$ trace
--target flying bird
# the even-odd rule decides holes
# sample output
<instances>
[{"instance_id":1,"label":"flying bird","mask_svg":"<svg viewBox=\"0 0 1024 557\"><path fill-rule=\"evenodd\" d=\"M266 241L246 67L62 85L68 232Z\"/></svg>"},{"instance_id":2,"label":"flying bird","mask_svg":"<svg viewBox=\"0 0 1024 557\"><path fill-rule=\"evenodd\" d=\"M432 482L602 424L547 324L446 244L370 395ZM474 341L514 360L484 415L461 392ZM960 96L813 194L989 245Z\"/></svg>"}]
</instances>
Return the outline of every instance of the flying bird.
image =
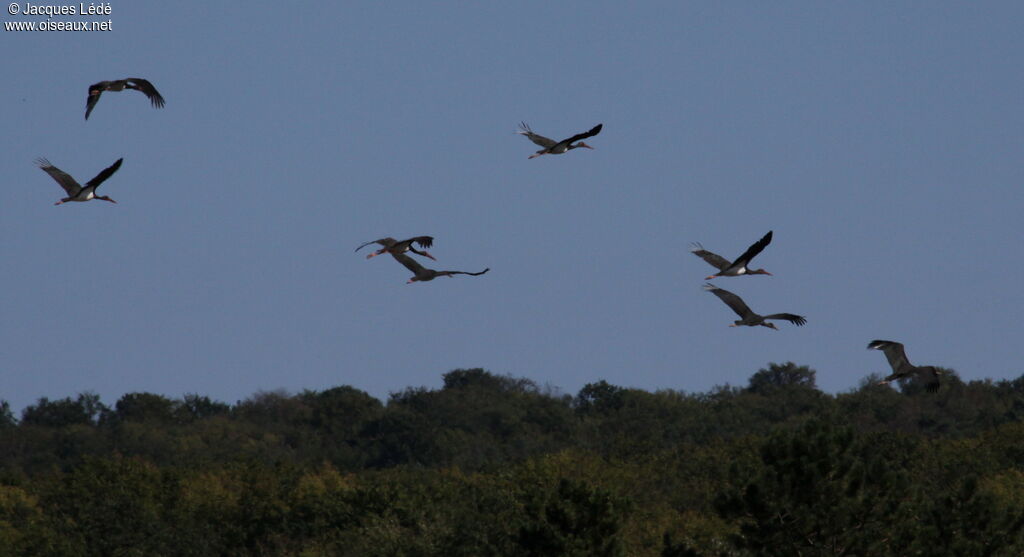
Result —
<instances>
[{"instance_id":1,"label":"flying bird","mask_svg":"<svg viewBox=\"0 0 1024 557\"><path fill-rule=\"evenodd\" d=\"M57 205L71 201L81 202L98 199L116 203L112 198L105 196L99 196L95 194L96 188L118 170L124 158L119 159L90 180L83 188L73 177L54 166L46 158L38 158L35 163L48 174L64 189L68 196L55 203Z\"/></svg>"},{"instance_id":2,"label":"flying bird","mask_svg":"<svg viewBox=\"0 0 1024 557\"><path fill-rule=\"evenodd\" d=\"M111 81L102 81L92 85L89 87L85 117L86 121L97 103L101 95L105 91L121 91L125 89L130 89L137 90L145 94L149 99L154 108L162 108L165 103L164 99L149 81L141 78L126 78L126 79Z\"/></svg>"},{"instance_id":3,"label":"flying bird","mask_svg":"<svg viewBox=\"0 0 1024 557\"><path fill-rule=\"evenodd\" d=\"M903 343L885 340L872 340L866 348L883 351L892 369L893 373L876 384L885 385L896 379L904 379L914 375L928 376L931 380L926 385L927 392L936 392L940 386L939 379L942 371L932 366L915 366L910 363L906 356Z\"/></svg>"},{"instance_id":4,"label":"flying bird","mask_svg":"<svg viewBox=\"0 0 1024 557\"><path fill-rule=\"evenodd\" d=\"M748 307L740 297L733 293L715 286L708 282L704 288L717 296L737 314L742 318L734 322L730 327L737 326L754 326L758 325L778 330L774 324L764 321L769 319L786 320L798 326L802 326L807 322L805 317L789 313L779 313L762 316L755 313Z\"/></svg>"},{"instance_id":5,"label":"flying bird","mask_svg":"<svg viewBox=\"0 0 1024 557\"><path fill-rule=\"evenodd\" d=\"M748 268L750 261L771 243L773 231L769 231L758 241L750 246L745 252L732 262L714 253L703 249L702 245L696 243L690 251L714 267L719 269L718 273L709 276L704 279L709 280L718 277L728 277L746 275L762 274L771 276L771 274L763 269L752 269Z\"/></svg>"},{"instance_id":6,"label":"flying bird","mask_svg":"<svg viewBox=\"0 0 1024 557\"><path fill-rule=\"evenodd\" d=\"M525 122L520 122L520 131L515 133L527 136L534 143L544 148L527 158L531 159L542 155L551 154L562 154L570 150L581 147L590 149L594 149L581 140L597 135L601 130L604 124L598 124L588 131L560 141L555 141L546 137L535 134Z\"/></svg>"},{"instance_id":7,"label":"flying bird","mask_svg":"<svg viewBox=\"0 0 1024 557\"><path fill-rule=\"evenodd\" d=\"M400 254L411 251L411 252L431 259L437 261L432 255L425 251L420 251L413 247L414 242L424 249L432 247L433 237L429 236L420 236L411 238L401 241L397 241L393 238L389 237L367 242L359 246L355 251L374 243L382 245L384 247L366 256L367 260L382 253Z\"/></svg>"},{"instance_id":8,"label":"flying bird","mask_svg":"<svg viewBox=\"0 0 1024 557\"><path fill-rule=\"evenodd\" d=\"M478 276L489 272L489 267L480 272L448 271L439 271L428 269L424 267L407 255L403 253L391 253L392 257L414 273L414 276L407 281L407 284L419 281L429 281L441 276L446 276L450 277L454 275L461 274L473 276Z\"/></svg>"}]
</instances>

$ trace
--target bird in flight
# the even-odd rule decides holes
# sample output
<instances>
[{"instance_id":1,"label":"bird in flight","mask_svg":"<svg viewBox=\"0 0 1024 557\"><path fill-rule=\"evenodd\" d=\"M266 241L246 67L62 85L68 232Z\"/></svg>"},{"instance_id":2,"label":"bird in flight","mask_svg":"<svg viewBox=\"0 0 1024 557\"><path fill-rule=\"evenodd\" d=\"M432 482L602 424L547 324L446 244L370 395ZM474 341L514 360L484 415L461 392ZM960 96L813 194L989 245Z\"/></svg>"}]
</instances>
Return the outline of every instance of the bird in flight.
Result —
<instances>
[{"instance_id":1,"label":"bird in flight","mask_svg":"<svg viewBox=\"0 0 1024 557\"><path fill-rule=\"evenodd\" d=\"M517 133L525 136L533 142L543 148L527 158L531 159L542 155L551 154L562 154L570 150L578 148L583 148L594 149L581 140L597 135L601 130L604 124L598 124L588 131L560 141L556 141L537 134L524 122L520 122L520 129Z\"/></svg>"},{"instance_id":2,"label":"bird in flight","mask_svg":"<svg viewBox=\"0 0 1024 557\"><path fill-rule=\"evenodd\" d=\"M123 158L119 159L86 183L83 188L73 177L54 166L46 158L39 158L35 163L48 174L64 189L68 196L55 203L57 205L70 201L81 202L97 199L117 203L111 197L95 195L95 189L117 171L121 166Z\"/></svg>"},{"instance_id":3,"label":"bird in flight","mask_svg":"<svg viewBox=\"0 0 1024 557\"><path fill-rule=\"evenodd\" d=\"M907 378L916 375L924 376L931 379L926 386L926 391L935 392L940 388L940 376L943 372L934 366L914 366L908 360L902 343L885 340L872 340L866 348L883 351L892 369L893 373L876 384L885 385L894 380Z\"/></svg>"},{"instance_id":4,"label":"bird in flight","mask_svg":"<svg viewBox=\"0 0 1024 557\"><path fill-rule=\"evenodd\" d=\"M472 276L478 276L489 272L489 267L480 272L450 271L439 271L428 269L424 267L407 255L403 253L391 253L392 257L415 274L406 283L421 282L429 281L441 276L451 276L460 274Z\"/></svg>"},{"instance_id":5,"label":"bird in flight","mask_svg":"<svg viewBox=\"0 0 1024 557\"><path fill-rule=\"evenodd\" d=\"M765 269L750 269L748 266L751 260L763 250L771 241L774 232L770 231L759 240L753 244L735 260L731 262L715 253L705 250L698 242L690 251L720 271L705 278L706 281L718 277L728 277L746 275L762 274L772 276Z\"/></svg>"},{"instance_id":6,"label":"bird in flight","mask_svg":"<svg viewBox=\"0 0 1024 557\"><path fill-rule=\"evenodd\" d=\"M765 320L786 320L798 326L806 324L806 317L789 313L779 313L762 316L755 313L748 307L740 297L729 291L717 287L709 282L703 287L718 297L738 315L742 318L734 322L730 327L737 326L762 326L777 330L776 325Z\"/></svg>"},{"instance_id":7,"label":"bird in flight","mask_svg":"<svg viewBox=\"0 0 1024 557\"><path fill-rule=\"evenodd\" d=\"M366 255L367 260L382 253L400 254L410 252L437 261L432 255L428 253L425 249L432 247L433 237L429 236L420 236L411 238L401 241L397 241L393 238L389 237L367 242L359 246L355 251L358 251L365 246L376 243L385 247ZM420 251L413 247L413 243L418 244L425 251Z\"/></svg>"},{"instance_id":8,"label":"bird in flight","mask_svg":"<svg viewBox=\"0 0 1024 557\"><path fill-rule=\"evenodd\" d=\"M89 87L85 117L86 121L97 103L101 95L105 91L121 91L125 89L130 89L137 90L145 94L149 99L154 108L162 108L165 103L164 99L149 81L141 78L125 78L125 79L110 81L102 81L94 84Z\"/></svg>"}]
</instances>

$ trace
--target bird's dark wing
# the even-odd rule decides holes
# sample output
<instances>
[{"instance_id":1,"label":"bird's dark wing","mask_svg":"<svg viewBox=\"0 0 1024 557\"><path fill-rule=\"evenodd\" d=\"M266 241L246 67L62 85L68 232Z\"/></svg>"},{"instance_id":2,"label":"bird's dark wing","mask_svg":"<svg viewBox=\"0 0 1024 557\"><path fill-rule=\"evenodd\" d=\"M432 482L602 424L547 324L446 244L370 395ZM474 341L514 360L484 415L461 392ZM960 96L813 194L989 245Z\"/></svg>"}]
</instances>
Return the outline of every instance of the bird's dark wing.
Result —
<instances>
[{"instance_id":1,"label":"bird's dark wing","mask_svg":"<svg viewBox=\"0 0 1024 557\"><path fill-rule=\"evenodd\" d=\"M714 267L722 271L723 271L731 265L731 262L720 256L712 252L703 249L703 246L699 244L694 244L694 248L690 251Z\"/></svg>"},{"instance_id":2,"label":"bird's dark wing","mask_svg":"<svg viewBox=\"0 0 1024 557\"><path fill-rule=\"evenodd\" d=\"M563 141L564 142L570 144L580 140L595 136L602 130L603 124L598 124L588 131L586 132L575 135Z\"/></svg>"},{"instance_id":3,"label":"bird's dark wing","mask_svg":"<svg viewBox=\"0 0 1024 557\"><path fill-rule=\"evenodd\" d=\"M806 318L802 316L788 313L778 313L764 316L764 319L773 319L786 320L792 323L797 326L803 326L806 322Z\"/></svg>"},{"instance_id":4,"label":"bird's dark wing","mask_svg":"<svg viewBox=\"0 0 1024 557\"><path fill-rule=\"evenodd\" d=\"M356 251L368 245L376 243L381 245L385 247L389 247L393 246L396 242L392 237L388 237L380 239L363 243L358 247L354 250Z\"/></svg>"},{"instance_id":5,"label":"bird's dark wing","mask_svg":"<svg viewBox=\"0 0 1024 557\"><path fill-rule=\"evenodd\" d=\"M158 108L162 108L165 103L164 99L149 81L141 78L126 78L126 81L132 84L138 90L144 93L149 99L153 107Z\"/></svg>"},{"instance_id":6,"label":"bird's dark wing","mask_svg":"<svg viewBox=\"0 0 1024 557\"><path fill-rule=\"evenodd\" d=\"M85 119L87 120L91 112L97 103L103 91L105 91L111 82L107 81L103 81L94 84L89 87L87 102L87 106L85 115Z\"/></svg>"},{"instance_id":7,"label":"bird's dark wing","mask_svg":"<svg viewBox=\"0 0 1024 557\"><path fill-rule=\"evenodd\" d=\"M37 165L54 179L65 191L70 197L74 197L81 191L82 187L73 177L54 166L46 158L40 158L35 161Z\"/></svg>"},{"instance_id":8,"label":"bird's dark wing","mask_svg":"<svg viewBox=\"0 0 1024 557\"><path fill-rule=\"evenodd\" d=\"M772 239L773 232L770 231L758 241L752 245L740 256L733 262L733 266L739 266L746 265L768 245L769 245Z\"/></svg>"},{"instance_id":9,"label":"bird's dark wing","mask_svg":"<svg viewBox=\"0 0 1024 557\"><path fill-rule=\"evenodd\" d=\"M908 360L905 354L904 345L898 342L883 340L874 340L869 343L867 348L883 351L895 375L904 375L914 370L913 367Z\"/></svg>"},{"instance_id":10,"label":"bird's dark wing","mask_svg":"<svg viewBox=\"0 0 1024 557\"><path fill-rule=\"evenodd\" d=\"M546 137L534 133L526 123L521 121L520 129L517 133L524 135L534 143L545 148L549 148L557 144L558 142Z\"/></svg>"},{"instance_id":11,"label":"bird's dark wing","mask_svg":"<svg viewBox=\"0 0 1024 557\"><path fill-rule=\"evenodd\" d=\"M940 386L940 376L936 368L929 366L925 366L917 369L922 372L930 374L930 380L926 385L926 390L929 392L935 392L939 390Z\"/></svg>"},{"instance_id":12,"label":"bird's dark wing","mask_svg":"<svg viewBox=\"0 0 1024 557\"><path fill-rule=\"evenodd\" d=\"M740 297L729 291L717 287L709 283L704 286L704 288L717 296L738 315L743 318L753 314L752 310L748 307Z\"/></svg>"},{"instance_id":13,"label":"bird's dark wing","mask_svg":"<svg viewBox=\"0 0 1024 557\"><path fill-rule=\"evenodd\" d=\"M407 241L416 243L422 248L428 249L432 247L433 237L429 236L420 236L418 237L411 238Z\"/></svg>"},{"instance_id":14,"label":"bird's dark wing","mask_svg":"<svg viewBox=\"0 0 1024 557\"><path fill-rule=\"evenodd\" d=\"M94 107L97 103L100 97L100 93L96 93L95 95L90 95L87 99L87 106L85 114L85 119L87 120L90 114Z\"/></svg>"},{"instance_id":15,"label":"bird's dark wing","mask_svg":"<svg viewBox=\"0 0 1024 557\"><path fill-rule=\"evenodd\" d=\"M392 257L418 276L425 272L427 270L416 261L403 253L395 254L397 253L391 253Z\"/></svg>"},{"instance_id":16,"label":"bird's dark wing","mask_svg":"<svg viewBox=\"0 0 1024 557\"><path fill-rule=\"evenodd\" d=\"M98 187L103 182L118 170L124 159L120 158L113 164L102 171L87 183L86 186Z\"/></svg>"},{"instance_id":17,"label":"bird's dark wing","mask_svg":"<svg viewBox=\"0 0 1024 557\"><path fill-rule=\"evenodd\" d=\"M447 271L446 273L451 275L460 274L468 275L473 276L478 276L482 275L486 273L491 269L485 268L482 272L477 272L451 271Z\"/></svg>"}]
</instances>

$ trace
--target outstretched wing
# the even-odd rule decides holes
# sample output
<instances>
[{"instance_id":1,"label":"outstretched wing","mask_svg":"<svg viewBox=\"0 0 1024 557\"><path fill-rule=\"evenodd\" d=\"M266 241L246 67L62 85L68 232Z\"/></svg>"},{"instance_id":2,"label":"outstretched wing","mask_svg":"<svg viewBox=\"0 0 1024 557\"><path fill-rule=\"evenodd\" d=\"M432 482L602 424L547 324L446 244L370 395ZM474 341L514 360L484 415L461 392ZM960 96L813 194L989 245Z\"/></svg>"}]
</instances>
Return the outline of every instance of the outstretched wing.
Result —
<instances>
[{"instance_id":1,"label":"outstretched wing","mask_svg":"<svg viewBox=\"0 0 1024 557\"><path fill-rule=\"evenodd\" d=\"M144 93L149 99L153 107L157 108L161 108L165 105L165 100L148 80L140 78L126 78L126 81L132 84L138 90Z\"/></svg>"},{"instance_id":2,"label":"outstretched wing","mask_svg":"<svg viewBox=\"0 0 1024 557\"><path fill-rule=\"evenodd\" d=\"M87 100L87 106L85 114L85 119L87 120L91 112L97 103L102 93L106 88L108 82L104 81L91 85L89 88Z\"/></svg>"},{"instance_id":3,"label":"outstretched wing","mask_svg":"<svg viewBox=\"0 0 1024 557\"><path fill-rule=\"evenodd\" d=\"M568 144L597 135L601 130L604 124L598 124L588 131L586 132L575 135L563 141Z\"/></svg>"},{"instance_id":4,"label":"outstretched wing","mask_svg":"<svg viewBox=\"0 0 1024 557\"><path fill-rule=\"evenodd\" d=\"M773 319L786 320L792 323L797 326L803 326L806 322L806 318L802 316L789 313L778 313L764 316L764 319Z\"/></svg>"},{"instance_id":5,"label":"outstretched wing","mask_svg":"<svg viewBox=\"0 0 1024 557\"><path fill-rule=\"evenodd\" d=\"M458 274L462 274L472 276L479 276L487 273L490 269L486 267L483 271L479 272L475 272L453 271L449 271L446 273L453 275Z\"/></svg>"},{"instance_id":6,"label":"outstretched wing","mask_svg":"<svg viewBox=\"0 0 1024 557\"><path fill-rule=\"evenodd\" d=\"M743 318L753 314L752 310L748 307L740 297L729 291L717 287L707 282L704 288L717 296L738 315Z\"/></svg>"},{"instance_id":7,"label":"outstretched wing","mask_svg":"<svg viewBox=\"0 0 1024 557\"><path fill-rule=\"evenodd\" d=\"M694 243L691 252L701 258L709 264L721 271L723 271L731 265L731 262L720 256L712 252L705 250L702 245L698 243Z\"/></svg>"},{"instance_id":8,"label":"outstretched wing","mask_svg":"<svg viewBox=\"0 0 1024 557\"><path fill-rule=\"evenodd\" d=\"M97 187L119 169L123 161L123 158L119 158L116 162L102 171L98 174L85 185L95 187Z\"/></svg>"},{"instance_id":9,"label":"outstretched wing","mask_svg":"<svg viewBox=\"0 0 1024 557\"><path fill-rule=\"evenodd\" d=\"M381 245L385 247L390 247L396 243L396 240L390 237L380 239L363 243L355 249L356 253L360 249L368 245L376 243Z\"/></svg>"},{"instance_id":10,"label":"outstretched wing","mask_svg":"<svg viewBox=\"0 0 1024 557\"><path fill-rule=\"evenodd\" d=\"M913 367L908 360L905 354L904 345L898 342L883 340L873 340L868 344L867 348L883 351L895 375L896 374L905 374L913 371Z\"/></svg>"},{"instance_id":11,"label":"outstretched wing","mask_svg":"<svg viewBox=\"0 0 1024 557\"><path fill-rule=\"evenodd\" d=\"M46 158L40 158L35 161L38 166L55 180L65 191L70 197L74 197L81 191L82 187L73 177L54 166Z\"/></svg>"},{"instance_id":12,"label":"outstretched wing","mask_svg":"<svg viewBox=\"0 0 1024 557\"><path fill-rule=\"evenodd\" d=\"M428 249L432 247L433 237L429 236L418 236L404 241L418 244L421 248Z\"/></svg>"},{"instance_id":13,"label":"outstretched wing","mask_svg":"<svg viewBox=\"0 0 1024 557\"><path fill-rule=\"evenodd\" d=\"M391 253L392 257L418 276L427 271L424 267L410 257L402 253Z\"/></svg>"},{"instance_id":14,"label":"outstretched wing","mask_svg":"<svg viewBox=\"0 0 1024 557\"><path fill-rule=\"evenodd\" d=\"M935 392L939 390L940 386L940 375L937 369L932 366L924 366L917 369L921 372L930 374L930 381L926 385L926 390L929 392Z\"/></svg>"},{"instance_id":15,"label":"outstretched wing","mask_svg":"<svg viewBox=\"0 0 1024 557\"><path fill-rule=\"evenodd\" d=\"M747 264L768 245L769 245L772 239L773 232L771 230L758 241L752 245L740 256L733 262L733 266L742 266Z\"/></svg>"},{"instance_id":16,"label":"outstretched wing","mask_svg":"<svg viewBox=\"0 0 1024 557\"><path fill-rule=\"evenodd\" d=\"M531 129L525 122L520 122L520 131L516 132L517 133L525 136L536 144L545 148L549 148L557 144L558 142L546 137L534 133Z\"/></svg>"}]
</instances>

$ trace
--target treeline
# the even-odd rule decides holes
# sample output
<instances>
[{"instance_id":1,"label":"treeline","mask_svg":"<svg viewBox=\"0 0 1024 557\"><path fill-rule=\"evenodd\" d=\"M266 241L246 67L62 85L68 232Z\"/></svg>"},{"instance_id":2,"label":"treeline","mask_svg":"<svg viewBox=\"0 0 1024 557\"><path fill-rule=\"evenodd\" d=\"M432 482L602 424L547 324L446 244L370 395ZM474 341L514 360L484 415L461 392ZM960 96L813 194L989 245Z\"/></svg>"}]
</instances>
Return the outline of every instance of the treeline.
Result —
<instances>
[{"instance_id":1,"label":"treeline","mask_svg":"<svg viewBox=\"0 0 1024 557\"><path fill-rule=\"evenodd\" d=\"M16 418L7 403L0 402L0 556L225 555L323 556L344 555L546 556L891 555L1024 555L1024 376L1012 381L960 381L950 369L938 394L911 380L893 390L869 376L856 391L832 395L817 390L814 371L788 362L757 371L745 387L720 387L706 393L650 392L598 382L587 385L574 396L538 387L533 381L472 369L447 372L441 389L411 388L392 395L386 404L351 386L298 393L261 392L231 406L193 393L177 400L150 393L128 393L109 407L91 392L57 400L41 399Z\"/></svg>"}]
</instances>

